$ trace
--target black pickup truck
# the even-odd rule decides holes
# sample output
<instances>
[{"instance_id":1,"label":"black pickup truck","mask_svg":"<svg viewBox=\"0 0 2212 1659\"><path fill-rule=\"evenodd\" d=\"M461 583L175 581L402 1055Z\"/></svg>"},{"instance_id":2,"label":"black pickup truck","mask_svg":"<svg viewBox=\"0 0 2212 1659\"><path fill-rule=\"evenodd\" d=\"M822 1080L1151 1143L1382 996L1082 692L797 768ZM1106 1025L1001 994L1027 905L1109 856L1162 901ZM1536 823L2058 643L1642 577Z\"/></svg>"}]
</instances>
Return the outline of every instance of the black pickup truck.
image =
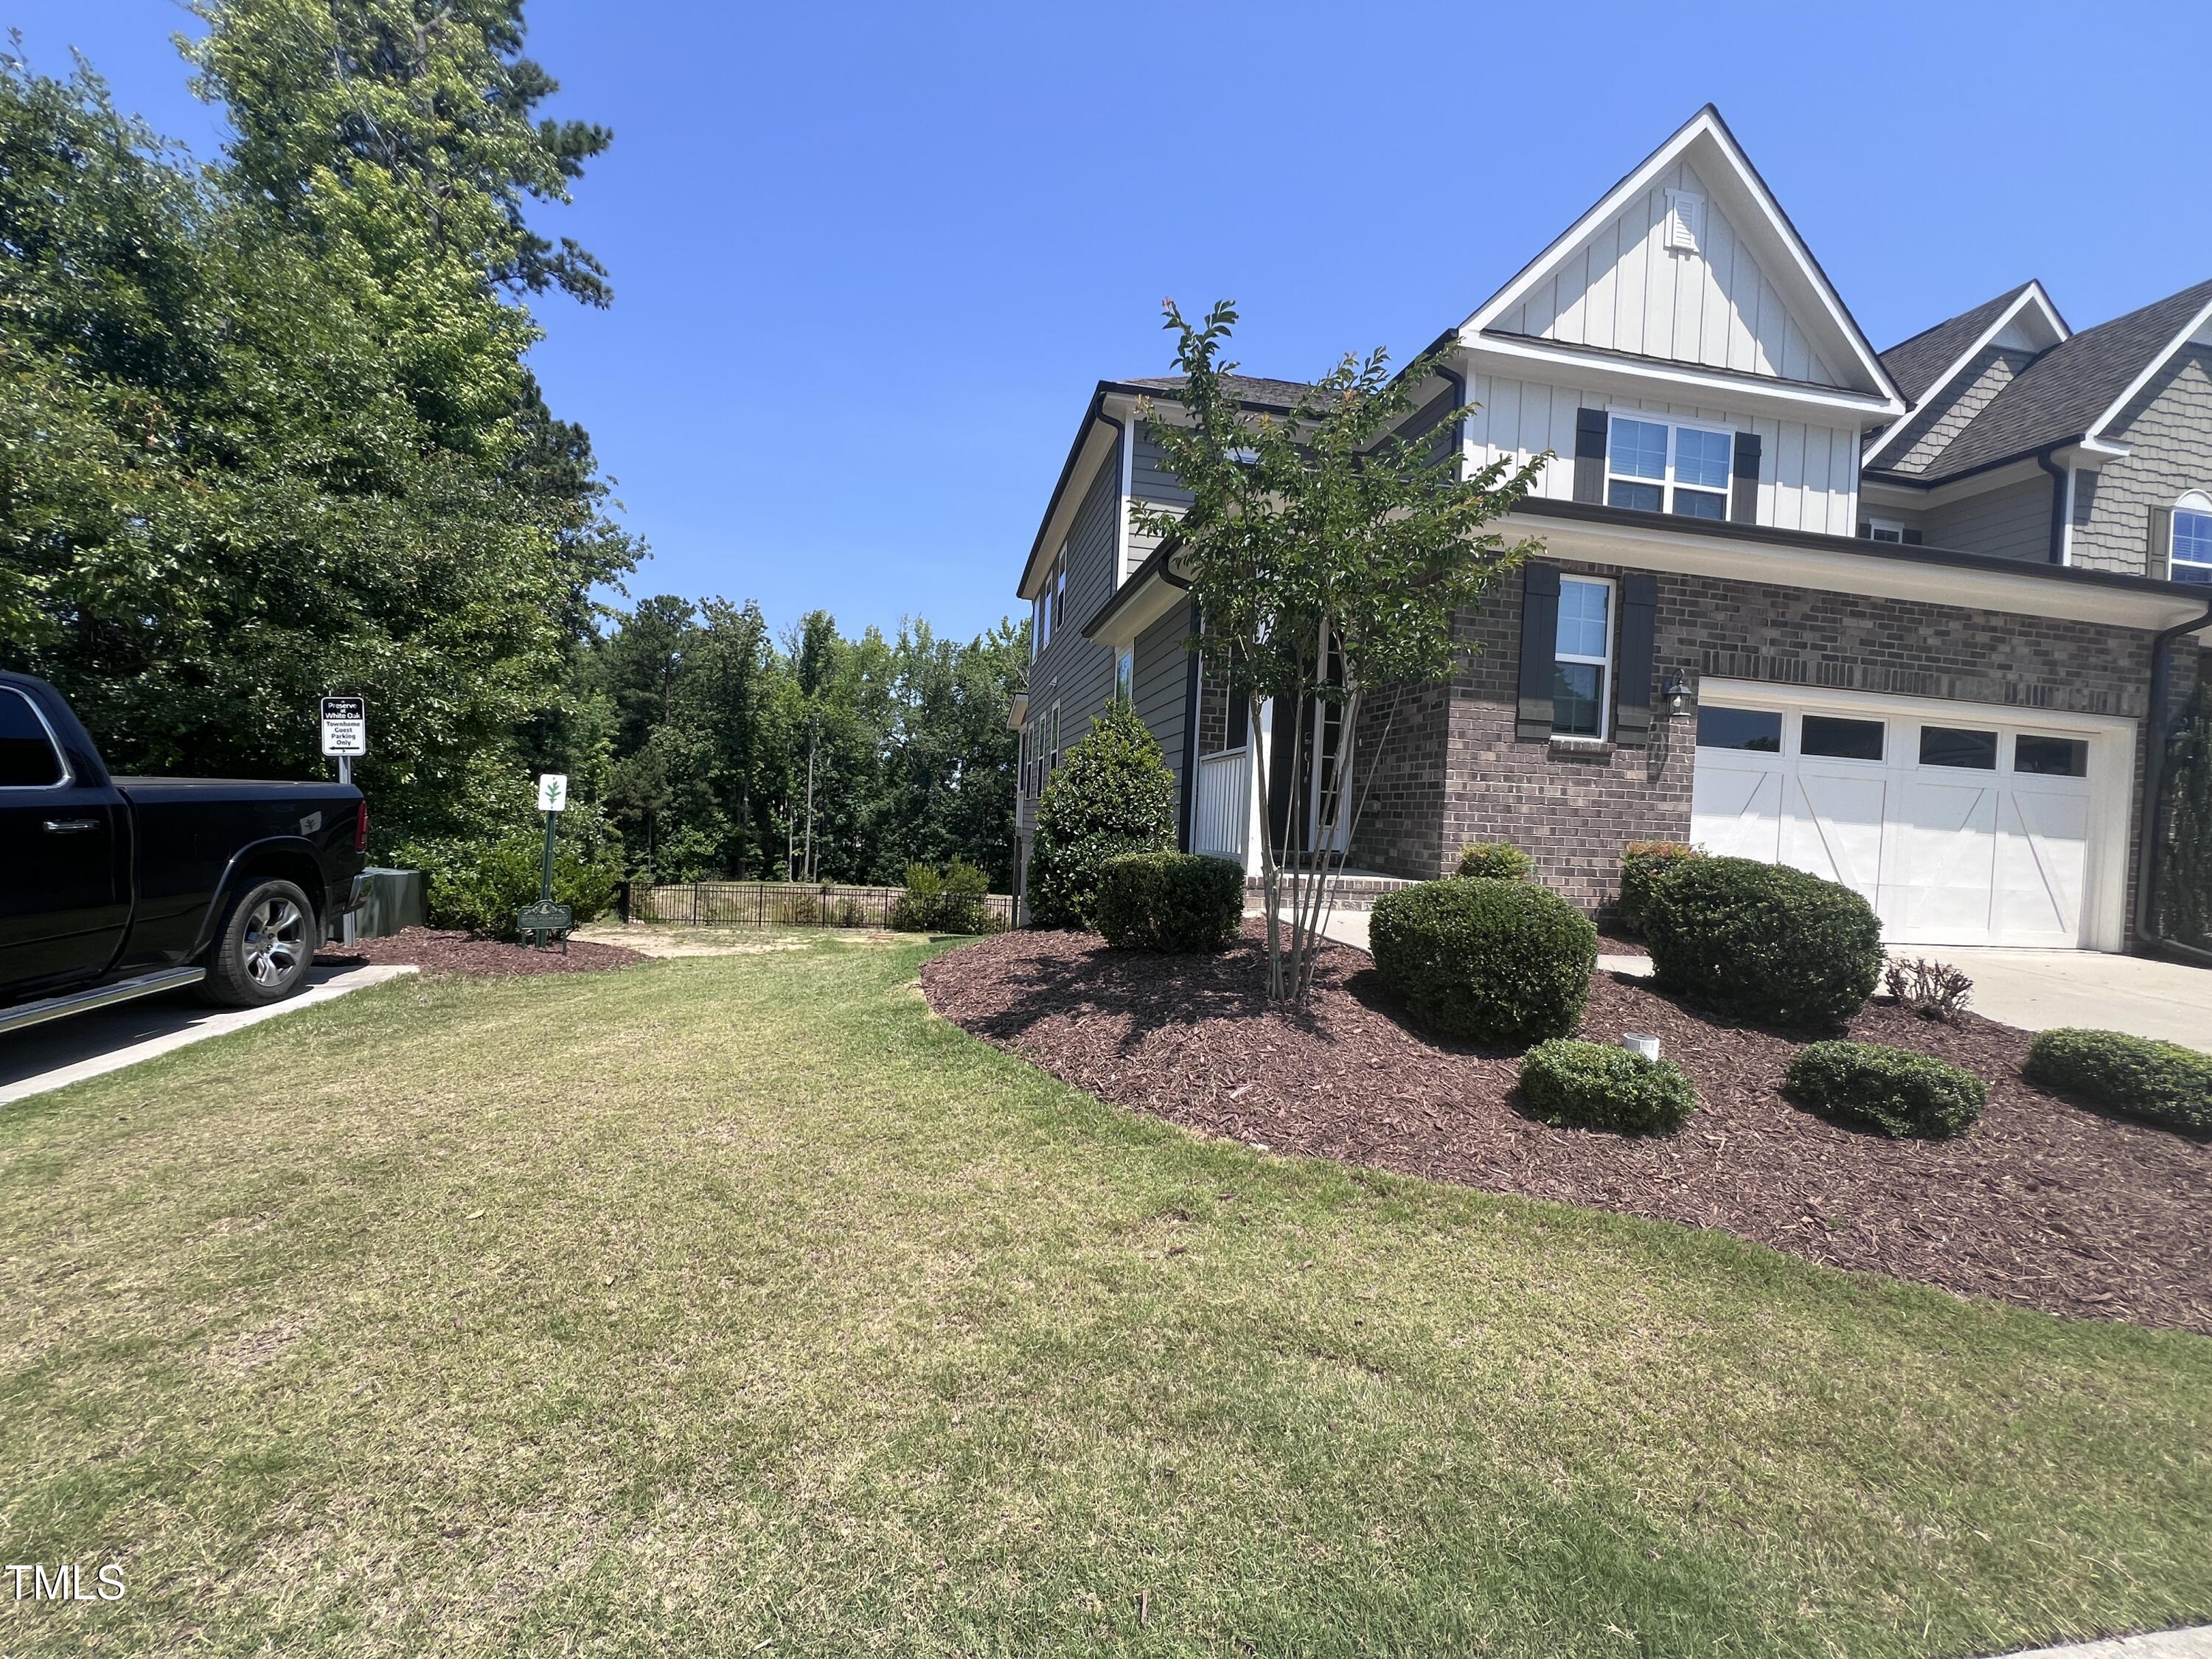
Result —
<instances>
[{"instance_id":1,"label":"black pickup truck","mask_svg":"<svg viewBox=\"0 0 2212 1659\"><path fill-rule=\"evenodd\" d=\"M368 818L362 794L349 784L112 777L64 699L41 679L0 672L0 1032L128 999L194 985L207 1000L241 1007L274 1002L301 988L318 945L362 897Z\"/></svg>"}]
</instances>

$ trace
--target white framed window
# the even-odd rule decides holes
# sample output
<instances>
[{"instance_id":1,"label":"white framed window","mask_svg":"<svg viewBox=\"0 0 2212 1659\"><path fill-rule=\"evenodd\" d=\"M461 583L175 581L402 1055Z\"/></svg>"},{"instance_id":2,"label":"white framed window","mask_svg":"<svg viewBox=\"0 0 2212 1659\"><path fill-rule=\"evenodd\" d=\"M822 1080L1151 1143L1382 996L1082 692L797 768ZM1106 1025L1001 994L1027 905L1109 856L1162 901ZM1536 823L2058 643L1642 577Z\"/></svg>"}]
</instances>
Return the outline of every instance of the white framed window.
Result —
<instances>
[{"instance_id":1,"label":"white framed window","mask_svg":"<svg viewBox=\"0 0 2212 1659\"><path fill-rule=\"evenodd\" d=\"M1561 576L1556 632L1553 681L1553 731L1556 735L1602 738L1608 735L1614 584L1607 579Z\"/></svg>"},{"instance_id":2,"label":"white framed window","mask_svg":"<svg viewBox=\"0 0 2212 1659\"><path fill-rule=\"evenodd\" d=\"M1133 704L1133 647L1117 650L1115 659L1114 697L1116 702Z\"/></svg>"},{"instance_id":3,"label":"white framed window","mask_svg":"<svg viewBox=\"0 0 2212 1659\"><path fill-rule=\"evenodd\" d=\"M1064 543L1054 561L1051 588L1053 631L1057 632L1064 623L1068 557L1066 546Z\"/></svg>"},{"instance_id":4,"label":"white framed window","mask_svg":"<svg viewBox=\"0 0 2212 1659\"><path fill-rule=\"evenodd\" d=\"M1610 417L1607 457L1607 501L1616 507L1719 520L1727 519L1735 441L1733 431L1662 422L1626 413L1614 413Z\"/></svg>"},{"instance_id":5,"label":"white framed window","mask_svg":"<svg viewBox=\"0 0 2212 1659\"><path fill-rule=\"evenodd\" d=\"M1060 703L1056 698L1050 706L1047 720L1048 774L1057 769L1060 758Z\"/></svg>"},{"instance_id":6,"label":"white framed window","mask_svg":"<svg viewBox=\"0 0 2212 1659\"><path fill-rule=\"evenodd\" d=\"M2170 556L2170 576L2172 580L2212 584L2212 496L2194 490L2183 496L2173 509Z\"/></svg>"},{"instance_id":7,"label":"white framed window","mask_svg":"<svg viewBox=\"0 0 2212 1659\"><path fill-rule=\"evenodd\" d=\"M1904 527L1900 522L1878 518L1870 518L1868 522L1868 539L1881 543L1901 544L1904 540Z\"/></svg>"}]
</instances>

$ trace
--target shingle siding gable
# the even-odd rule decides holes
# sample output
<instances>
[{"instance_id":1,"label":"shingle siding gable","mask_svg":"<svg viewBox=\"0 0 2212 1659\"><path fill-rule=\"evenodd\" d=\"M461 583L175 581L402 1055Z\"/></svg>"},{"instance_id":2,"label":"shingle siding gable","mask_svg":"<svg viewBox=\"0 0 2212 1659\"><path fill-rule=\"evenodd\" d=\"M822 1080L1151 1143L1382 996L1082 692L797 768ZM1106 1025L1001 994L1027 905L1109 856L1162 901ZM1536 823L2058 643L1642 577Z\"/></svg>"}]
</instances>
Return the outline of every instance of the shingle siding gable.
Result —
<instances>
[{"instance_id":1,"label":"shingle siding gable","mask_svg":"<svg viewBox=\"0 0 2212 1659\"><path fill-rule=\"evenodd\" d=\"M1954 397L1936 399L1912 416L1910 427L1884 459L1887 469L1907 474L1923 473L1964 430L2033 359L2033 353L2014 348L1990 347L1959 379L1960 389Z\"/></svg>"},{"instance_id":2,"label":"shingle siding gable","mask_svg":"<svg viewBox=\"0 0 2212 1659\"><path fill-rule=\"evenodd\" d=\"M2130 454L2102 468L2092 486L2077 485L2070 562L2079 566L2155 576L2164 572L2148 568L2149 514L2155 507L2171 507L2180 495L2193 489L2212 493L2212 346L2192 344L2176 355L2114 423L2111 437L2129 447Z\"/></svg>"}]
</instances>

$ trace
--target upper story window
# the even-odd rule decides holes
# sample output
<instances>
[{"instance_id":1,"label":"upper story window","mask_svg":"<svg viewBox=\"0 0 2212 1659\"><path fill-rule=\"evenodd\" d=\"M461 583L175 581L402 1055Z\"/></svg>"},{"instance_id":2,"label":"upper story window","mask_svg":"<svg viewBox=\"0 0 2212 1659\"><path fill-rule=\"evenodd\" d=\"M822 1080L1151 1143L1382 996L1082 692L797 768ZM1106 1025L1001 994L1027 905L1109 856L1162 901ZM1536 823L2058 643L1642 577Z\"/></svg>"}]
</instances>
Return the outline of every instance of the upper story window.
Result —
<instances>
[{"instance_id":1,"label":"upper story window","mask_svg":"<svg viewBox=\"0 0 2212 1659\"><path fill-rule=\"evenodd\" d=\"M1042 589L1033 603L1032 659L1042 653L1062 623L1066 579L1066 549L1064 544L1047 572Z\"/></svg>"},{"instance_id":2,"label":"upper story window","mask_svg":"<svg viewBox=\"0 0 2212 1659\"><path fill-rule=\"evenodd\" d=\"M1553 731L1559 735L1604 738L1607 734L1611 667L1613 583L1607 580L1564 576L1560 580L1553 672Z\"/></svg>"},{"instance_id":3,"label":"upper story window","mask_svg":"<svg viewBox=\"0 0 2212 1659\"><path fill-rule=\"evenodd\" d=\"M1733 432L1666 423L1617 414L1611 416L1607 448L1607 502L1613 507L1719 520L1727 519L1734 438Z\"/></svg>"},{"instance_id":4,"label":"upper story window","mask_svg":"<svg viewBox=\"0 0 2212 1659\"><path fill-rule=\"evenodd\" d=\"M1114 696L1116 702L1133 704L1133 647L1118 650L1115 659Z\"/></svg>"},{"instance_id":5,"label":"upper story window","mask_svg":"<svg viewBox=\"0 0 2212 1659\"><path fill-rule=\"evenodd\" d=\"M2170 569L2172 580L2212 584L2212 498L2199 491L2185 495L2173 511Z\"/></svg>"}]
</instances>

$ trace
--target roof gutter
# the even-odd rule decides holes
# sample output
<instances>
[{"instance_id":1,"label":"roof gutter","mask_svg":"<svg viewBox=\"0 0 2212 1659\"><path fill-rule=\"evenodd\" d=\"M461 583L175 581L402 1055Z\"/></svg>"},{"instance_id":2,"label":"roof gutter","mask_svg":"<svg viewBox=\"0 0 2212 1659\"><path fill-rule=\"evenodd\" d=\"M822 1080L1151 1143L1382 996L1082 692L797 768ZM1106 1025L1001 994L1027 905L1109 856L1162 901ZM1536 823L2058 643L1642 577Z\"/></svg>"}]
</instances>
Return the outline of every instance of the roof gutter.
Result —
<instances>
[{"instance_id":1,"label":"roof gutter","mask_svg":"<svg viewBox=\"0 0 2212 1659\"><path fill-rule=\"evenodd\" d=\"M2038 465L2054 480L2048 535L2048 563L2060 567L2065 566L2065 543L2071 495L2071 469L2059 466L2052 459L2056 450L2075 441L2069 439L2064 443L2047 446L2034 453Z\"/></svg>"},{"instance_id":2,"label":"roof gutter","mask_svg":"<svg viewBox=\"0 0 2212 1659\"><path fill-rule=\"evenodd\" d=\"M2172 738L2164 709L2172 688L2173 649L2183 635L2212 626L2212 598L2209 598L2203 616L2171 626L2154 635L2148 692L2149 698L2143 785L2139 818L2142 826L2142 848L2137 886L2136 927L2138 937L2172 953L2204 965L2212 965L2212 950L2177 943L2159 933L2157 899L2163 862L2158 811L2164 779L2166 752Z\"/></svg>"}]
</instances>

